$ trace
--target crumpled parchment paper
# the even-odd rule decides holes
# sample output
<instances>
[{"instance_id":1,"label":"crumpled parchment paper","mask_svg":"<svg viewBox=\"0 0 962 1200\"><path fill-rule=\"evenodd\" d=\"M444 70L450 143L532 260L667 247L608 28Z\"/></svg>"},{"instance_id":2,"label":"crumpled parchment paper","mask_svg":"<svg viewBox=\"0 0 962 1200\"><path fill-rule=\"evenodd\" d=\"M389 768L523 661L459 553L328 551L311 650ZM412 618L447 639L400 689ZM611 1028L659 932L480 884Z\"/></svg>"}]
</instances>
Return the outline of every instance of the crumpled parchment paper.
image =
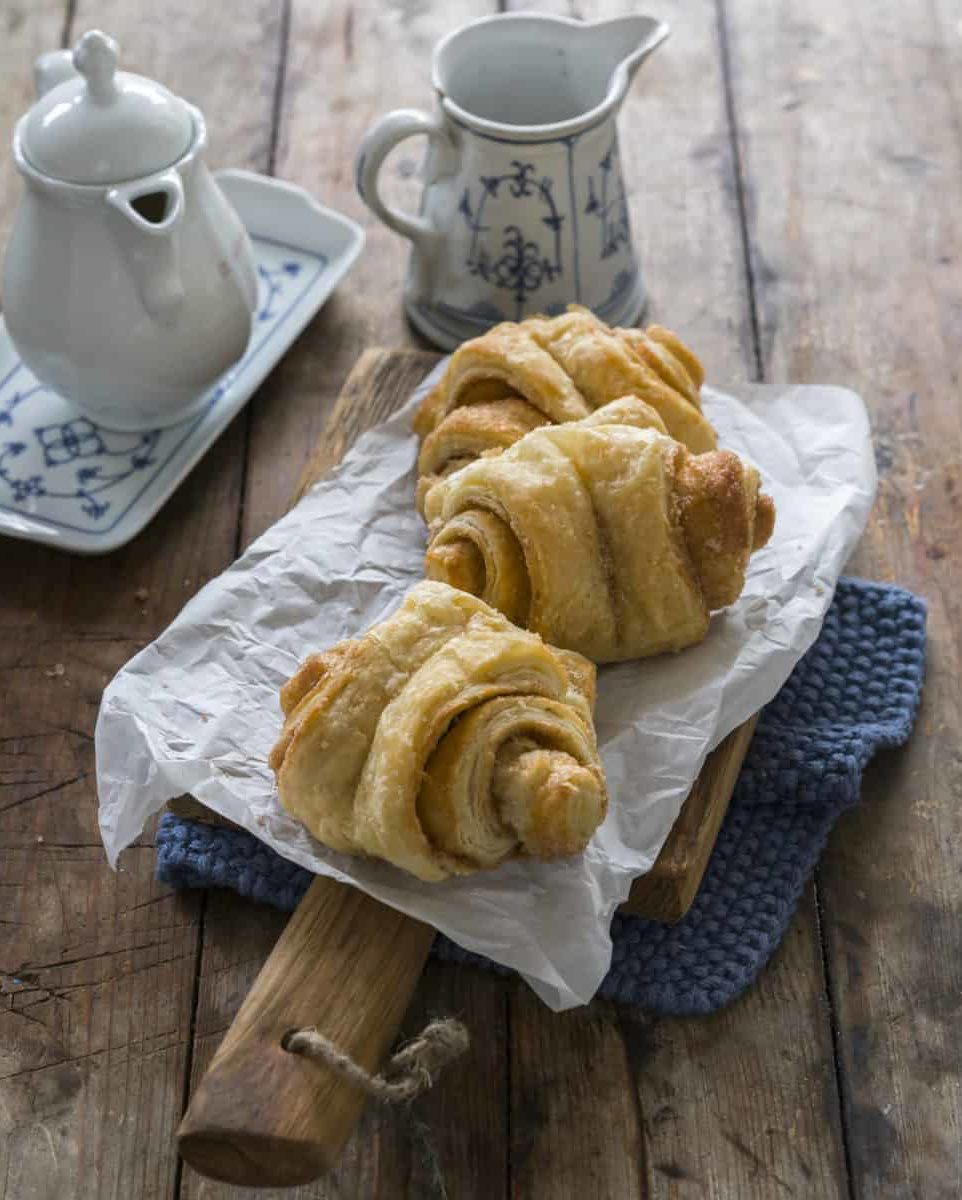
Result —
<instances>
[{"instance_id":1,"label":"crumpled parchment paper","mask_svg":"<svg viewBox=\"0 0 962 1200\"><path fill-rule=\"evenodd\" d=\"M105 689L95 732L101 833L111 865L168 799L187 792L306 868L347 882L441 930L461 945L517 969L551 1008L562 1009L589 1001L606 973L612 951L608 924L635 877L650 869L706 755L724 736L772 698L816 636L835 583L866 522L875 491L875 469L866 411L856 394L839 388L748 386L731 395L705 389L705 407L724 444L757 464L778 509L771 544L754 555L740 602L714 617L707 640L678 654L600 670L597 727L612 801L608 817L583 856L556 863L513 862L477 875L427 885L386 864L334 853L318 843L279 807L266 757L282 725L277 691L305 655L360 632L392 611L421 574L426 532L413 504L417 442L409 428L411 412L430 379L398 414L360 439L341 464L227 570L194 597L165 632L128 663Z\"/></svg>"}]
</instances>

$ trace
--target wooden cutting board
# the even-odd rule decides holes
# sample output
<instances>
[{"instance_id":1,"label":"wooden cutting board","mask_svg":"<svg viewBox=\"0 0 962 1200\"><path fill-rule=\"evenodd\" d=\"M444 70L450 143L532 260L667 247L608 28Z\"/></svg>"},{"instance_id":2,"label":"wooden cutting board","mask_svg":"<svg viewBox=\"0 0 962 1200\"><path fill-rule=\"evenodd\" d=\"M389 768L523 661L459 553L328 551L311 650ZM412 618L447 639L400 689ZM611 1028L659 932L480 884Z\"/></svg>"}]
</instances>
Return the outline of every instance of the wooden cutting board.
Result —
<instances>
[{"instance_id":1,"label":"wooden cutting board","mask_svg":"<svg viewBox=\"0 0 962 1200\"><path fill-rule=\"evenodd\" d=\"M315 1178L333 1163L361 1113L364 1095L322 1066L284 1051L280 1041L289 1030L313 1025L367 1070L375 1071L394 1039L429 952L435 930L382 904L353 888L319 876L311 885L262 970L196 1090L177 1134L180 1153L197 1171L245 1187L297 1185ZM753 718L734 731L710 754L652 870L636 881L623 910L660 921L675 922L689 909L701 882L757 719ZM439 356L419 351L372 349L363 354L347 381L326 430L314 448L291 503L336 464L360 434L387 417L406 400ZM229 823L187 797L169 805L177 814L214 823Z\"/></svg>"}]
</instances>

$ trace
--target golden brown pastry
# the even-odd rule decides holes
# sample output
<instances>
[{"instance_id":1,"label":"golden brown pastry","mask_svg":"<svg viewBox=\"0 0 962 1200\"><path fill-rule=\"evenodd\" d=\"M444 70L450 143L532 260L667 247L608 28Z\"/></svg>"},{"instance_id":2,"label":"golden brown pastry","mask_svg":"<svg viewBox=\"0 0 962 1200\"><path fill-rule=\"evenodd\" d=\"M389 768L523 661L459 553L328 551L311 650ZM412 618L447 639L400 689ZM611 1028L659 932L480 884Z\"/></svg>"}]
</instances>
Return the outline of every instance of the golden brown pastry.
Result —
<instances>
[{"instance_id":1,"label":"golden brown pastry","mask_svg":"<svg viewBox=\"0 0 962 1200\"><path fill-rule=\"evenodd\" d=\"M414 429L423 439L451 412L460 406L496 402L508 395L522 398L552 424L578 420L612 400L634 393L657 410L671 435L696 453L715 448L715 432L701 411L699 391L704 376L699 362L674 334L658 326L646 330L611 329L586 309L572 305L567 312L554 318L531 317L519 324L503 323L457 348L436 388L426 397L414 420Z\"/></svg>"},{"instance_id":2,"label":"golden brown pastry","mask_svg":"<svg viewBox=\"0 0 962 1200\"><path fill-rule=\"evenodd\" d=\"M683 648L704 638L711 611L732 603L742 591L749 555L769 539L775 522L772 500L759 492L759 473L728 450L695 455L666 434L661 414L631 395L601 408L580 421L534 429L497 457L480 458L437 483L426 497L426 513L432 534L426 559L426 574L484 598L516 623L540 633L548 642L580 652L597 663L631 659Z\"/></svg>"},{"instance_id":3,"label":"golden brown pastry","mask_svg":"<svg viewBox=\"0 0 962 1200\"><path fill-rule=\"evenodd\" d=\"M513 855L550 859L581 852L606 813L607 797L593 729L594 667L579 656L549 647L536 635L519 629L479 599L439 582L416 584L396 613L361 636L308 659L281 691L284 730L270 757L282 806L320 840L334 849L380 857L426 881L494 866Z\"/></svg>"},{"instance_id":4,"label":"golden brown pastry","mask_svg":"<svg viewBox=\"0 0 962 1200\"><path fill-rule=\"evenodd\" d=\"M423 439L418 461L417 508L423 517L425 495L439 479L484 454L503 450L532 430L546 423L547 419L535 407L506 391L488 402L455 408Z\"/></svg>"},{"instance_id":5,"label":"golden brown pastry","mask_svg":"<svg viewBox=\"0 0 962 1200\"><path fill-rule=\"evenodd\" d=\"M532 317L518 324L503 323L457 349L437 386L423 401L413 425L423 441L418 465L417 506L423 517L427 493L437 481L478 457L500 453L536 426L581 419L619 396L633 394L646 401L660 414L670 434L698 453L715 447L715 433L701 411L702 364L673 332L656 325L647 330L610 328L584 308L572 305L566 313L554 318Z\"/></svg>"}]
</instances>

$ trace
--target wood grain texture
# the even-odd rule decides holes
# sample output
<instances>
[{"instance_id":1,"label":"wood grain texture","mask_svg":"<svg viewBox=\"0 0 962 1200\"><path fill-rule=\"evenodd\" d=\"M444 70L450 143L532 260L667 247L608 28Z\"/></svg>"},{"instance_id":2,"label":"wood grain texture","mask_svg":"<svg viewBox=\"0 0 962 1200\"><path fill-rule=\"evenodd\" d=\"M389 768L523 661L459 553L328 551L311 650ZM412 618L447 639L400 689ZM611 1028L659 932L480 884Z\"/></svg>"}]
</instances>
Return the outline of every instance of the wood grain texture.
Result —
<instances>
[{"instance_id":1,"label":"wood grain texture","mask_svg":"<svg viewBox=\"0 0 962 1200\"><path fill-rule=\"evenodd\" d=\"M0 565L0 872L5 896L0 931L0 1196L10 1200L68 1200L76 1196L169 1197L176 1191L178 1169L172 1141L188 1072L201 899L176 896L155 883L149 831L114 875L106 867L97 831L93 731L102 688L122 663L156 635L200 585L234 558L242 475L236 422L140 537L106 559L75 559L38 546L1 539ZM79 3L72 23L66 4L4 2L0 4L0 135L6 148L14 119L30 103L32 58L92 24L106 25L130 54L125 64L162 78L225 120L213 120L217 154L226 152L233 137L239 162L262 166L250 144L250 128L270 125L273 63L269 6L247 10L225 25L215 10L175 1L156 12L145 4ZM8 229L20 187L4 149L0 190L0 233ZM247 79L246 91L235 86L240 73Z\"/></svg>"},{"instance_id":2,"label":"wood grain texture","mask_svg":"<svg viewBox=\"0 0 962 1200\"><path fill-rule=\"evenodd\" d=\"M199 982L200 989L194 1049L194 1078L199 1082L244 999L289 920L289 915L258 904L242 901L233 893L212 891L205 914L203 970ZM392 1138L393 1127L380 1128L380 1115L373 1105L364 1112L354 1137L347 1146L334 1170L322 1181L293 1188L259 1189L256 1194L266 1200L307 1200L315 1197L350 1198L382 1195L377 1182L386 1162L401 1158L400 1142ZM181 1196L193 1200L221 1200L251 1196L251 1191L208 1179L187 1167L183 1173Z\"/></svg>"},{"instance_id":3,"label":"wood grain texture","mask_svg":"<svg viewBox=\"0 0 962 1200\"><path fill-rule=\"evenodd\" d=\"M174 1182L173 1134L182 1091L196 953L198 898L178 898L153 882L153 847L145 846L129 851L122 874L114 877L105 870L101 847L55 845L56 826L45 822L44 844L0 851L0 874L4 885L3 960L0 969L0 1194L10 1200L49 1200L84 1195L170 1196Z\"/></svg>"},{"instance_id":4,"label":"wood grain texture","mask_svg":"<svg viewBox=\"0 0 962 1200\"><path fill-rule=\"evenodd\" d=\"M512 987L509 1055L511 1066L510 1114L511 1142L509 1196L522 1200L583 1200L584 1196L618 1198L644 1196L643 1125L628 1074L628 1066L615 1008L601 1001L566 1013L550 1014L527 987Z\"/></svg>"},{"instance_id":5,"label":"wood grain texture","mask_svg":"<svg viewBox=\"0 0 962 1200\"><path fill-rule=\"evenodd\" d=\"M367 1072L377 1070L400 1025L434 938L433 929L382 905L351 886L319 876L311 884L249 992L194 1093L177 1135L181 1157L206 1176L247 1187L290 1187L313 1180L335 1164L365 1105L365 1094L329 1068L286 1050L284 1039L291 1031L312 1026Z\"/></svg>"},{"instance_id":6,"label":"wood grain texture","mask_svg":"<svg viewBox=\"0 0 962 1200\"><path fill-rule=\"evenodd\" d=\"M708 756L651 870L633 883L629 898L622 907L622 911L647 918L668 922L682 920L694 901L706 870L734 788L758 720L757 715L734 730Z\"/></svg>"},{"instance_id":7,"label":"wood grain texture","mask_svg":"<svg viewBox=\"0 0 962 1200\"><path fill-rule=\"evenodd\" d=\"M706 1019L650 1018L628 1011L621 1013L621 1033L636 1085L645 1131L646 1194L651 1197L733 1197L763 1200L784 1197L848 1199L848 1192L838 1120L838 1093L828 1027L829 1014L823 990L820 945L810 933L804 907L772 961L747 993L727 1009Z\"/></svg>"},{"instance_id":8,"label":"wood grain texture","mask_svg":"<svg viewBox=\"0 0 962 1200\"><path fill-rule=\"evenodd\" d=\"M398 0L382 4L359 4L349 0L291 0L289 47L281 94L279 139L275 164L277 175L302 185L364 226L367 247L355 267L254 401L243 532L245 544L286 511L292 479L299 477L312 446L325 426L344 381L359 355L371 345L421 345L403 317L401 295L409 243L381 225L361 202L354 187L354 158L360 139L374 121L392 108L431 105L430 54L435 41L467 20L497 11L496 0ZM382 175L385 199L403 208L416 210L420 188L418 169L425 148L416 139L401 146L386 162Z\"/></svg>"},{"instance_id":9,"label":"wood grain texture","mask_svg":"<svg viewBox=\"0 0 962 1200\"><path fill-rule=\"evenodd\" d=\"M813 892L807 890L787 940L754 988L729 1010L706 1020L603 1021L593 1031L610 1063L623 1062L621 1095L630 1094L642 1130L643 1194L652 1197L749 1197L767 1200L776 1195L844 1197L847 1187L831 1037ZM619 130L633 220L651 303L645 320L658 321L681 331L704 360L710 384L753 379L758 374L751 294L745 267L738 178L727 101L717 9L711 0L680 5L655 3L644 9L671 22L673 36L642 69L623 107ZM545 1122L537 1130L542 1163L620 1153L587 1102L573 1123ZM528 1008L523 985L512 986L511 1026L514 1039L530 1039L548 1062L567 1054L570 1038L549 1014ZM608 0L560 1L535 5L594 19L617 15L625 9ZM520 1066L514 1064L515 1095L537 1090ZM518 1128L524 1115L512 1106L511 1128ZM587 1167L581 1181L587 1195L594 1185ZM548 1173L550 1185L568 1187L559 1174ZM581 1154L571 1154L574 1139Z\"/></svg>"},{"instance_id":10,"label":"wood grain texture","mask_svg":"<svg viewBox=\"0 0 962 1200\"><path fill-rule=\"evenodd\" d=\"M462 1200L491 1200L490 1181L507 1179L505 1041L489 1032L492 1013L504 1013L507 987L501 978L444 967L428 965L401 1027L402 1037L414 1036L433 1015L455 1015L472 1030L472 1046L466 1058L446 1070L443 1085L417 1102L418 1136L414 1136L408 1123L370 1104L333 1170L319 1181L291 1189L261 1189L256 1194L266 1200L300 1200L421 1197L432 1198L433 1164L438 1164L452 1196ZM230 893L212 892L205 919L205 951L194 1058L195 1078L200 1078L264 962L287 923L289 916L242 900ZM184 1174L182 1195L193 1200L240 1200L251 1192L205 1178L188 1168Z\"/></svg>"},{"instance_id":11,"label":"wood grain texture","mask_svg":"<svg viewBox=\"0 0 962 1200\"><path fill-rule=\"evenodd\" d=\"M326 427L313 446L290 502L295 503L341 459L361 434L385 420L405 402L440 358L436 353L415 350L393 351L373 347L364 351L351 371L333 409Z\"/></svg>"},{"instance_id":12,"label":"wood grain texture","mask_svg":"<svg viewBox=\"0 0 962 1200\"><path fill-rule=\"evenodd\" d=\"M274 166L278 175L302 185L363 224L369 241L356 267L258 393L251 408L250 457L247 465L242 544L246 544L282 513L349 372L361 352L372 344L415 344L402 313L400 295L408 245L374 220L353 191L353 158L361 135L376 118L395 106L430 104L429 57L435 39L469 19L497 11L496 0L403 0L385 5L357 4L347 0L291 0L287 59L279 90L280 131ZM333 1175L303 1191L316 1197L409 1195L404 1181L420 1154L394 1121L371 1108ZM495 1046L504 1048L504 1006L495 990L473 988L470 975L459 973L454 984L435 982L441 969L428 967L415 1000L433 1011L446 1011L451 987ZM243 928L228 920L205 930L197 1022L207 1022L212 961L244 961L248 955ZM507 1144L494 1136L506 1110L506 1093L496 1080L466 1072L461 1103L487 1115L485 1152L504 1159ZM398 150L387 163L382 178L391 203L416 207L419 188L417 169L423 150L413 141ZM460 1153L462 1141L441 1137L445 1175L451 1196L484 1195L472 1161ZM187 1170L183 1193L226 1200L243 1193L205 1180ZM235 988L238 1003L245 989Z\"/></svg>"},{"instance_id":13,"label":"wood grain texture","mask_svg":"<svg viewBox=\"0 0 962 1200\"><path fill-rule=\"evenodd\" d=\"M962 991L960 850L962 843L962 763L957 742L962 706L959 508L962 494L962 409L959 402L959 350L962 331L962 144L959 139L962 9L948 2L908 10L901 4L804 0L787 10L753 2L728 5L734 98L742 148L755 283L765 371L773 379L824 380L851 385L865 397L872 417L880 479L875 514L851 569L920 591L929 601L930 660L918 729L905 751L882 756L866 775L862 806L844 819L819 872L819 891L842 1070L853 1194L859 1198L952 1197L962 1190L962 1064L957 1033Z\"/></svg>"},{"instance_id":14,"label":"wood grain texture","mask_svg":"<svg viewBox=\"0 0 962 1200\"><path fill-rule=\"evenodd\" d=\"M67 0L32 0L31 3L3 3L0 7L0 145L4 148L0 161L0 247L5 247L21 190L21 181L8 150L16 123L33 101L34 93L31 64L39 54L60 47L68 17Z\"/></svg>"}]
</instances>

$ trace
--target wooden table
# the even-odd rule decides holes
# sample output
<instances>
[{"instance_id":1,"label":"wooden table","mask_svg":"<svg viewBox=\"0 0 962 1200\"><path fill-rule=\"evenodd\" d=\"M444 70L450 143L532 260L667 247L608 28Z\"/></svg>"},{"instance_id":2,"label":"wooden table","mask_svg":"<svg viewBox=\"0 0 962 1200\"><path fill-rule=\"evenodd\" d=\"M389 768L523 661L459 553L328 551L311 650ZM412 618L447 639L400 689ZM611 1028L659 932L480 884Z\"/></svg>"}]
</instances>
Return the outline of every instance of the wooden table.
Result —
<instances>
[{"instance_id":1,"label":"wooden table","mask_svg":"<svg viewBox=\"0 0 962 1200\"><path fill-rule=\"evenodd\" d=\"M672 1197L948 1197L962 1194L962 835L960 507L962 503L962 6L958 0L796 0L789 6L764 0L652 2L675 36L643 72L623 112L621 128L635 224L651 296L651 317L681 330L707 362L710 380L832 381L859 389L872 411L881 479L875 515L850 570L915 588L930 600L930 668L919 728L907 750L881 756L866 775L862 807L845 818L776 958L751 993L712 1020L651 1020L600 1002L560 1017L546 1012L521 983L434 966L424 976L408 1025L436 1012L460 1013L474 1031L474 1051L421 1106L430 1154L389 1115L370 1110L335 1175L295 1196L378 1198L431 1196L436 1165L452 1199ZM142 536L109 558L86 560L0 539L0 992L0 1195L8 1200L240 1196L179 1166L171 1138L188 1095L282 926L283 917L223 893L178 895L154 883L151 838L143 837L114 876L106 869L97 834L92 731L102 688L112 672L163 628L185 601L279 515L350 366L365 345L413 343L399 306L405 245L369 220L352 187L352 153L368 123L390 106L427 103L430 45L462 20L497 10L495 0L258 0L228 6L179 0L0 0L0 138L29 103L31 59L98 24L120 38L126 61L200 103L213 130L213 162L276 172L366 223L370 241L358 267L260 392ZM416 203L415 148L404 147L386 172L397 202ZM8 160L0 171L0 241L7 233L20 187ZM618 3L527 3L595 17L624 11Z\"/></svg>"}]
</instances>

